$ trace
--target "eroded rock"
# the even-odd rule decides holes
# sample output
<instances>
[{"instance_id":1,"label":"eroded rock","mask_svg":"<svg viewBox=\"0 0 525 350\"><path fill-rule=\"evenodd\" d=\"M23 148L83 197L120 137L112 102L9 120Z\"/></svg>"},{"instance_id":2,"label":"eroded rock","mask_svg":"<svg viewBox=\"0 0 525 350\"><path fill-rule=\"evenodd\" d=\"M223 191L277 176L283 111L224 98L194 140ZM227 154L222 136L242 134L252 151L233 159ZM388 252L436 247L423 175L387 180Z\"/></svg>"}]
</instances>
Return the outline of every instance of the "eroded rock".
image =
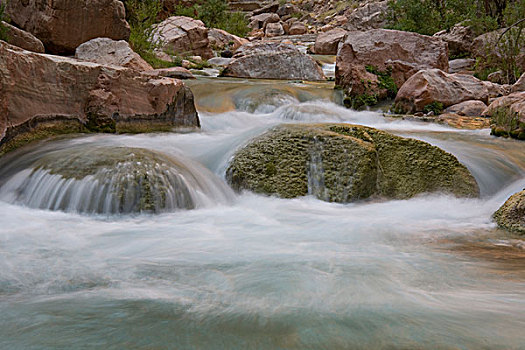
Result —
<instances>
[{"instance_id":1,"label":"eroded rock","mask_svg":"<svg viewBox=\"0 0 525 350\"><path fill-rule=\"evenodd\" d=\"M336 84L344 89L345 94L352 99L364 97L373 97L376 101L386 98L394 89L392 85L395 84L395 90L403 85L406 80L421 69L437 68L448 71L448 55L447 44L440 39L407 32L381 29L377 29L364 32L348 32L338 52L336 64ZM377 73L382 73L385 79L387 74L392 80L386 81Z\"/></svg>"},{"instance_id":2,"label":"eroded rock","mask_svg":"<svg viewBox=\"0 0 525 350\"><path fill-rule=\"evenodd\" d=\"M508 199L498 211L496 211L493 217L499 226L512 232L515 232L521 234L525 234L525 188L524 190L515 194Z\"/></svg>"},{"instance_id":3,"label":"eroded rock","mask_svg":"<svg viewBox=\"0 0 525 350\"><path fill-rule=\"evenodd\" d=\"M322 70L316 62L309 56L301 52L292 45L277 43L264 42L262 43L252 43L241 46L236 52L232 60L224 70L222 75L232 77L270 79L304 80L319 81L325 79Z\"/></svg>"},{"instance_id":4,"label":"eroded rock","mask_svg":"<svg viewBox=\"0 0 525 350\"><path fill-rule=\"evenodd\" d=\"M470 75L460 74L449 74L437 69L429 69L420 71L407 80L398 92L395 102L397 109L406 113L413 113L423 111L425 107L434 103L439 103L445 108L465 101L476 100L488 104L490 97L496 97L495 94L501 93L497 85L487 82L482 81Z\"/></svg>"},{"instance_id":5,"label":"eroded rock","mask_svg":"<svg viewBox=\"0 0 525 350\"><path fill-rule=\"evenodd\" d=\"M2 25L7 29L7 41L8 43L29 51L40 53L44 53L45 49L43 44L40 40L30 33L13 26L10 24L2 21Z\"/></svg>"},{"instance_id":6,"label":"eroded rock","mask_svg":"<svg viewBox=\"0 0 525 350\"><path fill-rule=\"evenodd\" d=\"M185 55L198 55L205 59L213 58L213 52L210 46L210 42L208 36L208 31L203 22L189 17L179 16L172 16L154 26L152 40L156 43L160 43L162 50L168 54Z\"/></svg>"},{"instance_id":7,"label":"eroded rock","mask_svg":"<svg viewBox=\"0 0 525 350\"><path fill-rule=\"evenodd\" d=\"M96 38L84 43L77 48L74 57L80 60L92 62L104 65L120 66L140 71L146 71L154 69L148 63L132 50L129 44L123 40L118 41L107 38Z\"/></svg>"},{"instance_id":8,"label":"eroded rock","mask_svg":"<svg viewBox=\"0 0 525 350\"><path fill-rule=\"evenodd\" d=\"M11 21L19 27L31 33L43 42L48 52L56 54L72 54L80 44L97 37L105 37L117 40L128 40L130 33L130 28L125 19L125 9L122 1L112 0L55 0L51 1L33 0L18 0L16 1L7 1L6 12L9 16Z\"/></svg>"},{"instance_id":9,"label":"eroded rock","mask_svg":"<svg viewBox=\"0 0 525 350\"><path fill-rule=\"evenodd\" d=\"M377 196L389 198L408 198L423 192L443 192L461 196L477 196L479 192L477 184L471 174L454 156L424 142L400 137L367 127L345 124L287 124L275 128L254 140L244 148L236 153L227 171L227 179L235 190L244 190L290 198L311 194L323 200L334 202L348 202Z\"/></svg>"},{"instance_id":10,"label":"eroded rock","mask_svg":"<svg viewBox=\"0 0 525 350\"><path fill-rule=\"evenodd\" d=\"M346 30L339 28L338 28L319 34L317 37L315 42L314 51L316 54L325 55L336 55L339 43L342 41L346 33Z\"/></svg>"},{"instance_id":11,"label":"eroded rock","mask_svg":"<svg viewBox=\"0 0 525 350\"><path fill-rule=\"evenodd\" d=\"M2 90L0 96L0 154L32 140L45 138L57 134L81 132L136 132L170 130L176 127L199 127L199 122L191 92L180 80L143 75L130 69L85 62L69 58L28 52L0 41L0 77Z\"/></svg>"}]
</instances>

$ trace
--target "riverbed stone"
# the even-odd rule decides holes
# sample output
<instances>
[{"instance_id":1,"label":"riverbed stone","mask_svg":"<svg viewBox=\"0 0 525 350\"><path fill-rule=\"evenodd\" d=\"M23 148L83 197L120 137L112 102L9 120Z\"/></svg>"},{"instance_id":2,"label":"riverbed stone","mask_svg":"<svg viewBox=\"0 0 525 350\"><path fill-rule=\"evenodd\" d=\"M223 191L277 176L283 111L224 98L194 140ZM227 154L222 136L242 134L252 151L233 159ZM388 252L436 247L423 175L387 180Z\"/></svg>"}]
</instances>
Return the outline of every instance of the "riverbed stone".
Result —
<instances>
[{"instance_id":1,"label":"riverbed stone","mask_svg":"<svg viewBox=\"0 0 525 350\"><path fill-rule=\"evenodd\" d=\"M521 140L525 140L525 91L517 92L495 99L483 113L484 116L492 118L492 134L496 136L512 137Z\"/></svg>"},{"instance_id":2,"label":"riverbed stone","mask_svg":"<svg viewBox=\"0 0 525 350\"><path fill-rule=\"evenodd\" d=\"M316 39L314 47L314 53L322 55L336 55L339 43L342 41L347 31L341 28L336 28L319 34Z\"/></svg>"},{"instance_id":3,"label":"riverbed stone","mask_svg":"<svg viewBox=\"0 0 525 350\"><path fill-rule=\"evenodd\" d=\"M241 46L235 53L232 60L222 73L223 76L232 77L248 78L271 79L294 80L298 79L303 80L318 81L325 80L321 67L309 56L301 52L292 45L279 43L265 42L260 43L251 43Z\"/></svg>"},{"instance_id":4,"label":"riverbed stone","mask_svg":"<svg viewBox=\"0 0 525 350\"><path fill-rule=\"evenodd\" d=\"M503 86L489 82L482 81L473 76L465 74L449 74L437 69L431 69L427 70L421 70L408 79L399 90L395 100L396 110L401 112L412 113L424 111L427 106L439 104L440 106L445 108L465 101L476 100L488 104L490 98L496 97L501 94L505 94L506 92Z\"/></svg>"},{"instance_id":5,"label":"riverbed stone","mask_svg":"<svg viewBox=\"0 0 525 350\"><path fill-rule=\"evenodd\" d=\"M179 80L169 78L149 76L130 69L113 66L106 66L65 57L55 56L29 52L0 41L0 84L2 91L0 98L0 154L36 139L41 139L58 134L85 132L132 132L165 131L171 130L175 127L199 127L199 121L191 91Z\"/></svg>"},{"instance_id":6,"label":"riverbed stone","mask_svg":"<svg viewBox=\"0 0 525 350\"><path fill-rule=\"evenodd\" d=\"M493 217L499 226L512 232L521 234L525 234L525 188L524 190L515 194L508 199L495 213Z\"/></svg>"},{"instance_id":7,"label":"riverbed stone","mask_svg":"<svg viewBox=\"0 0 525 350\"><path fill-rule=\"evenodd\" d=\"M183 16L173 16L168 18L160 23L153 26L153 34L151 39L154 44L159 45L163 51L171 55L198 55L205 59L214 57L208 36L208 30L202 21Z\"/></svg>"},{"instance_id":8,"label":"riverbed stone","mask_svg":"<svg viewBox=\"0 0 525 350\"><path fill-rule=\"evenodd\" d=\"M348 32L339 47L337 55L335 77L336 85L342 88L347 97L353 101L363 99L369 104L373 104L388 97L395 96L395 92L413 75L420 70L435 68L448 71L448 53L447 44L441 39L408 32L382 29L375 29L364 32L356 31Z\"/></svg>"},{"instance_id":9,"label":"riverbed stone","mask_svg":"<svg viewBox=\"0 0 525 350\"><path fill-rule=\"evenodd\" d=\"M423 192L441 192L470 197L479 195L477 183L468 170L452 155L436 147L424 142L400 137L368 127L346 124L288 124L276 127L256 139L236 153L227 170L227 180L235 190L248 190L258 193L290 198L312 194L320 199L332 202L349 202L374 197L379 197L400 199L409 198Z\"/></svg>"},{"instance_id":10,"label":"riverbed stone","mask_svg":"<svg viewBox=\"0 0 525 350\"><path fill-rule=\"evenodd\" d=\"M80 60L92 62L104 65L110 65L126 67L140 71L144 71L153 70L152 66L145 61L142 57L133 51L128 43L123 40L113 40L109 38L96 38L82 44L75 50L75 58Z\"/></svg>"}]
</instances>

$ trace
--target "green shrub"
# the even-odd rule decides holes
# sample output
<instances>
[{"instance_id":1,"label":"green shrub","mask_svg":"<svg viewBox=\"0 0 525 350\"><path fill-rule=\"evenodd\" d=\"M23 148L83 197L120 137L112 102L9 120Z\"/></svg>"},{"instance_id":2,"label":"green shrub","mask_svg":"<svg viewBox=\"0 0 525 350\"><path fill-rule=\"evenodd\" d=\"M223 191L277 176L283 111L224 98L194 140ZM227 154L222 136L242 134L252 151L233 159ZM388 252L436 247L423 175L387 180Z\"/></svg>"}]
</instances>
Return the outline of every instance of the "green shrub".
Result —
<instances>
[{"instance_id":1,"label":"green shrub","mask_svg":"<svg viewBox=\"0 0 525 350\"><path fill-rule=\"evenodd\" d=\"M0 40L7 41L8 39L8 29L3 25L1 21L5 21L8 22L7 15L5 14L6 2L2 2L1 4L0 2Z\"/></svg>"},{"instance_id":2,"label":"green shrub","mask_svg":"<svg viewBox=\"0 0 525 350\"><path fill-rule=\"evenodd\" d=\"M497 26L497 19L486 12L485 8L485 4L491 0L477 0L473 1L455 0L392 0L389 2L388 27L392 29L414 32L427 35L432 35L441 30L449 29L457 23L465 21L465 24L472 26L475 31L480 34L493 29Z\"/></svg>"},{"instance_id":3,"label":"green shrub","mask_svg":"<svg viewBox=\"0 0 525 350\"><path fill-rule=\"evenodd\" d=\"M435 115L439 115L443 112L444 108L443 104L440 102L437 102L437 101L427 105L423 108L423 112L426 113L434 112L432 113Z\"/></svg>"},{"instance_id":4,"label":"green shrub","mask_svg":"<svg viewBox=\"0 0 525 350\"><path fill-rule=\"evenodd\" d=\"M394 80L391 75L392 71L391 66L385 71L379 71L376 67L369 65L365 67L368 72L376 75L378 78L378 87L387 90L387 97L392 99L396 97L398 90L398 88Z\"/></svg>"},{"instance_id":5,"label":"green shrub","mask_svg":"<svg viewBox=\"0 0 525 350\"><path fill-rule=\"evenodd\" d=\"M228 5L226 0L202 0L190 6L179 5L175 9L173 15L192 17L203 21L208 28L216 28L225 30L230 33L242 37L244 37L250 30L248 26L248 21L243 12L228 12Z\"/></svg>"}]
</instances>

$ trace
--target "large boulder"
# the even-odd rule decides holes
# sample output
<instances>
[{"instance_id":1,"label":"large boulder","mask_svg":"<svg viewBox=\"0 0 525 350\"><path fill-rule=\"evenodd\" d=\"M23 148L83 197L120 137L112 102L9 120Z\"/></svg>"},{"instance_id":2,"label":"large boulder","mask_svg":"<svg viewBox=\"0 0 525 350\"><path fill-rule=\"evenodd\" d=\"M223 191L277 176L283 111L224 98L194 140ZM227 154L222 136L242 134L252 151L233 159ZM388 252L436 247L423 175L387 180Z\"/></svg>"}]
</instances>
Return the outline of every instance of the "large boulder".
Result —
<instances>
[{"instance_id":1,"label":"large boulder","mask_svg":"<svg viewBox=\"0 0 525 350\"><path fill-rule=\"evenodd\" d=\"M266 26L270 23L278 23L280 20L280 16L275 13L264 13L252 17L250 18L250 22L249 27L252 29L261 29L265 30Z\"/></svg>"},{"instance_id":2,"label":"large boulder","mask_svg":"<svg viewBox=\"0 0 525 350\"><path fill-rule=\"evenodd\" d=\"M281 36L285 34L285 32L283 27L280 22L279 24L278 22L276 23L269 23L266 25L265 32L265 36L268 37L272 37Z\"/></svg>"},{"instance_id":3,"label":"large boulder","mask_svg":"<svg viewBox=\"0 0 525 350\"><path fill-rule=\"evenodd\" d=\"M91 39L99 37L106 37L117 40L128 40L130 33L130 28L125 19L125 9L122 1L112 0L55 0L51 1L39 0L19 0L17 1L7 1L6 12L13 23L22 29L31 33L43 42L48 52L56 54L72 54L79 45Z\"/></svg>"},{"instance_id":4,"label":"large boulder","mask_svg":"<svg viewBox=\"0 0 525 350\"><path fill-rule=\"evenodd\" d=\"M168 78L147 76L130 69L85 62L70 58L27 52L0 41L0 154L35 139L40 139L56 134L80 132L136 132L170 130L175 127L199 127L199 122L191 92L181 81Z\"/></svg>"},{"instance_id":5,"label":"large boulder","mask_svg":"<svg viewBox=\"0 0 525 350\"><path fill-rule=\"evenodd\" d=\"M209 29L208 34L209 41L212 48L220 50L228 49L232 50L236 50L241 46L249 42L248 40L229 33L225 30L213 28L214 29Z\"/></svg>"},{"instance_id":6,"label":"large boulder","mask_svg":"<svg viewBox=\"0 0 525 350\"><path fill-rule=\"evenodd\" d=\"M43 44L40 40L30 33L20 29L8 23L2 21L0 24L6 28L7 42L12 45L14 45L29 51L40 53L44 53L45 49Z\"/></svg>"},{"instance_id":7,"label":"large boulder","mask_svg":"<svg viewBox=\"0 0 525 350\"><path fill-rule=\"evenodd\" d=\"M302 80L319 81L325 79L322 70L316 62L309 56L301 52L292 45L277 43L264 42L262 43L252 43L241 46L233 56L234 60L225 68L222 74L222 76L248 78L273 79L293 80L298 79Z\"/></svg>"},{"instance_id":8,"label":"large boulder","mask_svg":"<svg viewBox=\"0 0 525 350\"><path fill-rule=\"evenodd\" d=\"M459 56L470 53L473 40L475 39L475 34L471 27L465 26L460 23L453 27L448 30L444 30L434 34L434 36L443 40L448 43L449 53L452 56Z\"/></svg>"},{"instance_id":9,"label":"large boulder","mask_svg":"<svg viewBox=\"0 0 525 350\"><path fill-rule=\"evenodd\" d=\"M508 199L498 211L496 211L493 217L499 226L512 232L520 233L521 234L525 234L525 188L524 190L515 194Z\"/></svg>"},{"instance_id":10,"label":"large boulder","mask_svg":"<svg viewBox=\"0 0 525 350\"><path fill-rule=\"evenodd\" d=\"M481 116L488 106L484 102L477 100L468 100L470 101L465 101L451 106L445 109L445 113L454 113L463 116L473 117L477 117Z\"/></svg>"},{"instance_id":11,"label":"large boulder","mask_svg":"<svg viewBox=\"0 0 525 350\"><path fill-rule=\"evenodd\" d=\"M347 32L347 31L341 28L337 28L323 33L321 33L317 36L314 47L314 53L322 55L336 55L337 53L339 43L342 41Z\"/></svg>"},{"instance_id":12,"label":"large boulder","mask_svg":"<svg viewBox=\"0 0 525 350\"><path fill-rule=\"evenodd\" d=\"M396 88L400 87L407 79L420 70L434 68L448 71L448 53L447 44L440 39L407 32L382 29L376 29L364 32L352 31L347 34L338 51L336 63L336 84L342 88L347 96L354 100L364 97L373 97L376 101L394 95Z\"/></svg>"},{"instance_id":13,"label":"large boulder","mask_svg":"<svg viewBox=\"0 0 525 350\"><path fill-rule=\"evenodd\" d=\"M75 56L78 60L88 61L104 65L120 66L133 69L140 71L145 71L154 69L148 63L132 50L129 44L123 40L118 41L107 38L96 38L82 44L76 49Z\"/></svg>"},{"instance_id":14,"label":"large boulder","mask_svg":"<svg viewBox=\"0 0 525 350\"><path fill-rule=\"evenodd\" d=\"M213 58L214 54L210 46L210 42L208 36L208 31L203 22L189 17L179 16L172 16L154 26L153 31L152 40L161 46L162 51L172 54L181 55L198 55L205 59Z\"/></svg>"},{"instance_id":15,"label":"large boulder","mask_svg":"<svg viewBox=\"0 0 525 350\"><path fill-rule=\"evenodd\" d=\"M308 29L304 23L300 22L295 22L290 25L289 32L290 35L302 35L307 33L308 31Z\"/></svg>"},{"instance_id":16,"label":"large boulder","mask_svg":"<svg viewBox=\"0 0 525 350\"><path fill-rule=\"evenodd\" d=\"M397 110L407 113L412 113L423 111L426 106L437 103L441 104L445 108L465 101L474 100L482 101L487 105L490 97L495 97L502 92L498 89L499 85L488 82L482 81L470 75L462 74L449 74L437 69L429 69L420 71L407 80L398 92L395 102Z\"/></svg>"},{"instance_id":17,"label":"large boulder","mask_svg":"<svg viewBox=\"0 0 525 350\"><path fill-rule=\"evenodd\" d=\"M387 23L388 1L381 1L377 2L369 2L357 8L347 16L347 21L344 28L351 31L357 30L362 31L373 29L384 28Z\"/></svg>"},{"instance_id":18,"label":"large boulder","mask_svg":"<svg viewBox=\"0 0 525 350\"><path fill-rule=\"evenodd\" d=\"M459 196L477 196L479 191L476 181L467 169L452 155L436 147L421 141L399 137L382 131L362 126L346 124L288 124L276 127L253 141L235 154L227 170L227 179L235 190L248 190L264 194L277 195L284 198L291 198L311 194L323 200L334 202L349 202L374 196L403 199L425 192L440 192L449 193Z\"/></svg>"},{"instance_id":19,"label":"large boulder","mask_svg":"<svg viewBox=\"0 0 525 350\"><path fill-rule=\"evenodd\" d=\"M477 60L468 58L464 58L462 59L458 59L450 60L449 63L449 73L465 73L472 72L475 66Z\"/></svg>"},{"instance_id":20,"label":"large boulder","mask_svg":"<svg viewBox=\"0 0 525 350\"><path fill-rule=\"evenodd\" d=\"M525 91L517 92L495 99L483 113L487 117L491 117L493 122L492 129L492 134L496 136L513 137L521 140L525 140Z\"/></svg>"}]
</instances>

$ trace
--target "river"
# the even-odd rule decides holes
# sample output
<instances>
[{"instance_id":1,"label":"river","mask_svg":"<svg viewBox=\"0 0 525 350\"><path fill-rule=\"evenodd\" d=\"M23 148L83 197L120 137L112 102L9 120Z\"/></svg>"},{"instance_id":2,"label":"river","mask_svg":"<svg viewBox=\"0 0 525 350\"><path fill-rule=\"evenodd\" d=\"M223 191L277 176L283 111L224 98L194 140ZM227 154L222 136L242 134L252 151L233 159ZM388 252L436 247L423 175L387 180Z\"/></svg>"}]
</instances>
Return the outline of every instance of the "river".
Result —
<instances>
[{"instance_id":1,"label":"river","mask_svg":"<svg viewBox=\"0 0 525 350\"><path fill-rule=\"evenodd\" d=\"M436 124L385 118L379 111L352 111L339 106L340 98L329 83L319 84L201 78L189 83L195 94L202 125L200 132L129 135L89 135L47 142L18 150L15 175L24 171L24 160L42 156L46 151L98 147L136 147L161 152L186 163L188 170L202 175L213 189L203 193L206 199L198 202L195 209L143 215L85 214L73 210L51 211L32 200L20 202L12 196L16 187L6 187L9 179L0 179L0 304L0 349L525 349L525 243L521 238L497 229L490 216L512 194L525 188L525 143L491 137L488 130L458 130ZM348 204L327 203L310 197L289 200L246 193L233 193L223 181L226 168L235 151L270 127L287 122L327 122L361 123L400 135L425 140L452 153L471 170L481 188L481 198L461 199L440 194L425 194L409 200L370 201Z\"/></svg>"}]
</instances>

